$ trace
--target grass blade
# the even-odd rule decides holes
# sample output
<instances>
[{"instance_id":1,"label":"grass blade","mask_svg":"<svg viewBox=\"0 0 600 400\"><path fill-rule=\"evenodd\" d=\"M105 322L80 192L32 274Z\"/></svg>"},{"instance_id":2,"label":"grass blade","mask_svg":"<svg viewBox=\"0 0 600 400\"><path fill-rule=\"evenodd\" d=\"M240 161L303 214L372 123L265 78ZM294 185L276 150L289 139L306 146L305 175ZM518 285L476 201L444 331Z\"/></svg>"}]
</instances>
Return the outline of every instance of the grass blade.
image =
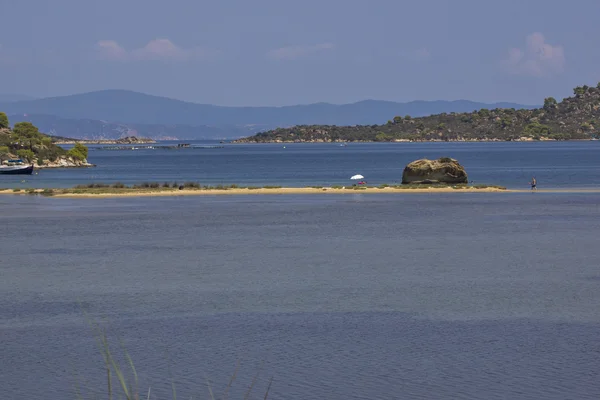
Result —
<instances>
[{"instance_id":1,"label":"grass blade","mask_svg":"<svg viewBox=\"0 0 600 400\"><path fill-rule=\"evenodd\" d=\"M269 382L269 386L268 384L267 390L264 397L264 400L267 400L270 389L273 381L273 377L272 376Z\"/></svg>"},{"instance_id":2,"label":"grass blade","mask_svg":"<svg viewBox=\"0 0 600 400\"><path fill-rule=\"evenodd\" d=\"M263 361L252 381L246 393L245 392L244 400L247 400L249 397L251 393L253 388L257 381L260 374L262 368L264 364L264 361Z\"/></svg>"},{"instance_id":3,"label":"grass blade","mask_svg":"<svg viewBox=\"0 0 600 400\"><path fill-rule=\"evenodd\" d=\"M211 400L215 400L215 399L210 382L208 378L205 378L206 380L207 385L209 393Z\"/></svg>"},{"instance_id":4,"label":"grass blade","mask_svg":"<svg viewBox=\"0 0 600 400\"><path fill-rule=\"evenodd\" d=\"M236 378L237 374L241 364L241 360L238 360L234 372L231 377L227 386L222 396L221 396L223 400L227 400L229 390L231 387Z\"/></svg>"}]
</instances>

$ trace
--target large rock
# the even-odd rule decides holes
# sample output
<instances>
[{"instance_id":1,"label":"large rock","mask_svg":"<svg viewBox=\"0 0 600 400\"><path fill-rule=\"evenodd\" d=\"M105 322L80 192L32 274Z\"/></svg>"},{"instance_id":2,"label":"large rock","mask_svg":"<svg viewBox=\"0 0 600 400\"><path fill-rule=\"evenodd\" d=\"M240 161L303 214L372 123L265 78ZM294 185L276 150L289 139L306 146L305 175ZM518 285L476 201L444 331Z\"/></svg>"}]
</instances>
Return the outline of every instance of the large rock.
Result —
<instances>
[{"instance_id":1,"label":"large rock","mask_svg":"<svg viewBox=\"0 0 600 400\"><path fill-rule=\"evenodd\" d=\"M445 157L437 160L420 159L410 163L404 168L402 179L402 184L435 183L448 183L453 184L464 183L468 183L468 179L467 174L463 166L459 164L457 160Z\"/></svg>"}]
</instances>

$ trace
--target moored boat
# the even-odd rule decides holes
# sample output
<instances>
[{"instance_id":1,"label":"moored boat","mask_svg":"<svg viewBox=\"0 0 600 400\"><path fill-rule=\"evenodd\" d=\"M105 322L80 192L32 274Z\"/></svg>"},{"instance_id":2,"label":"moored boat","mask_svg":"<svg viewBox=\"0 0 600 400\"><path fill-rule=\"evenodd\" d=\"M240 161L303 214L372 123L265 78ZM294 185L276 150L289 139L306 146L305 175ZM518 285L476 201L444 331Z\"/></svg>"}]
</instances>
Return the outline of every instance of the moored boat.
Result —
<instances>
[{"instance_id":1,"label":"moored boat","mask_svg":"<svg viewBox=\"0 0 600 400\"><path fill-rule=\"evenodd\" d=\"M25 175L28 174L32 174L34 168L33 164L29 165L24 164L21 160L9 160L8 165L0 165L0 174L21 174Z\"/></svg>"}]
</instances>

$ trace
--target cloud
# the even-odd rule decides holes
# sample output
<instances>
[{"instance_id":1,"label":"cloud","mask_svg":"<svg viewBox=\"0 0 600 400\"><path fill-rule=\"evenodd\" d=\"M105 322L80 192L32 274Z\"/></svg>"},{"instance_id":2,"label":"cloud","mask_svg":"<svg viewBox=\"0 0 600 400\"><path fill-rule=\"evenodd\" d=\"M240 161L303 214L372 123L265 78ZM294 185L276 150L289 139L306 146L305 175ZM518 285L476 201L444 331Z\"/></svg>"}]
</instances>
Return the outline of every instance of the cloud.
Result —
<instances>
[{"instance_id":1,"label":"cloud","mask_svg":"<svg viewBox=\"0 0 600 400\"><path fill-rule=\"evenodd\" d=\"M102 40L97 42L96 46L98 50L101 57L104 58L114 60L125 60L128 56L128 52L115 41L109 40Z\"/></svg>"},{"instance_id":2,"label":"cloud","mask_svg":"<svg viewBox=\"0 0 600 400\"><path fill-rule=\"evenodd\" d=\"M502 62L508 71L514 74L538 77L548 77L564 71L565 61L564 48L559 45L554 46L550 44L546 43L545 37L540 33L533 33L526 38L526 46L524 49L514 48L509 49L508 57Z\"/></svg>"},{"instance_id":3,"label":"cloud","mask_svg":"<svg viewBox=\"0 0 600 400\"><path fill-rule=\"evenodd\" d=\"M283 47L271 50L267 53L268 57L273 59L280 60L290 60L297 59L303 57L326 50L330 50L334 48L334 44L329 42L312 45L298 45Z\"/></svg>"},{"instance_id":4,"label":"cloud","mask_svg":"<svg viewBox=\"0 0 600 400\"><path fill-rule=\"evenodd\" d=\"M102 40L96 43L96 48L101 59L123 61L157 60L182 61L207 57L209 52L199 48L182 48L176 45L168 39L156 39L150 41L143 47L128 51L115 41L111 40Z\"/></svg>"}]
</instances>

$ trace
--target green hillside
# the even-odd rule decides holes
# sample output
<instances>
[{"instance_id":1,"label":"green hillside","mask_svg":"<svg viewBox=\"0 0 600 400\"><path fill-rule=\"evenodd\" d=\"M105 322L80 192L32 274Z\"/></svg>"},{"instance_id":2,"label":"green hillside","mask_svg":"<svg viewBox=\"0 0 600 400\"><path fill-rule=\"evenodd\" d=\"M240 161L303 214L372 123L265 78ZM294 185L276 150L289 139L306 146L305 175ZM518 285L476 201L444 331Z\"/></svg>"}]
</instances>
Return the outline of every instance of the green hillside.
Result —
<instances>
[{"instance_id":1,"label":"green hillside","mask_svg":"<svg viewBox=\"0 0 600 400\"><path fill-rule=\"evenodd\" d=\"M63 158L76 163L86 162L88 151L86 146L78 144L68 151L52 143L52 138L40 132L37 127L28 122L17 122L11 130L8 119L5 113L0 112L0 162L17 157L29 162L42 166L56 161Z\"/></svg>"},{"instance_id":2,"label":"green hillside","mask_svg":"<svg viewBox=\"0 0 600 400\"><path fill-rule=\"evenodd\" d=\"M543 107L534 109L517 109L511 108L481 109L477 111L461 113L443 113L425 117L415 118L408 116L394 116L384 125L374 125L337 126L333 125L303 125L266 131L250 137L238 140L237 142L311 142L396 141L502 141L525 140L565 140L597 138L600 134L600 84L596 87L583 86L574 88L574 96L558 102L553 97L545 98Z\"/></svg>"}]
</instances>

